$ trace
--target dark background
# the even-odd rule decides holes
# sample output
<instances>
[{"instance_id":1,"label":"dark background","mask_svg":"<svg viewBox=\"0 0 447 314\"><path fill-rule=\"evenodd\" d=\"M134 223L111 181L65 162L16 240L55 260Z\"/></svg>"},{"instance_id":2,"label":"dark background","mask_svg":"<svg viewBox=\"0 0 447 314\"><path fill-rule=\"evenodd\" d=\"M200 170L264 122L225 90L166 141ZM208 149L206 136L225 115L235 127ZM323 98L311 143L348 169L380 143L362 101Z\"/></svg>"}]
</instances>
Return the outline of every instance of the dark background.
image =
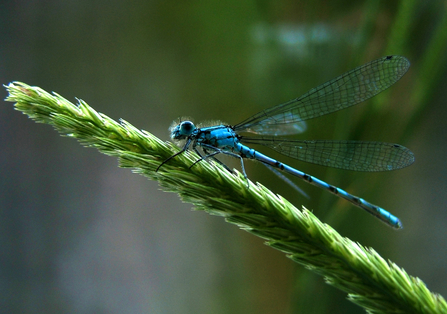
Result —
<instances>
[{"instance_id":1,"label":"dark background","mask_svg":"<svg viewBox=\"0 0 447 314\"><path fill-rule=\"evenodd\" d=\"M248 177L282 194L298 207L304 205L344 235L375 250L425 282L431 290L446 295L447 260L446 99L447 82L446 61L447 23L445 1L254 1L240 0L212 1L4 1L0 2L0 83L5 84L15 80L56 92L68 99L82 98L95 109L115 119L121 118L166 140L170 123L181 116L192 116L195 122L218 119L233 125L261 110L299 96L309 89L361 64L389 54L404 55L412 62L411 70L390 90L361 105L308 123L308 132L297 137L304 139L357 139L396 142L412 148L417 162L409 168L387 173L358 173L313 166L281 157L283 161L340 187L390 211L401 219L405 228L401 231L393 230L359 209L319 189L295 180L310 196L310 200L304 198L256 163L247 162ZM12 104L4 102L0 107L0 310L9 313L361 313L362 309L345 300L345 294L325 284L322 278L287 259L284 254L264 246L262 240L244 232L220 218L191 210L191 205L182 203L176 195L161 192L156 183L117 167L116 159L102 155L93 149L84 149L76 141L61 137L48 126L37 124L14 110ZM239 166L233 160L223 159L231 166ZM273 158L279 156L264 148ZM0 96L7 97L4 88Z\"/></svg>"}]
</instances>

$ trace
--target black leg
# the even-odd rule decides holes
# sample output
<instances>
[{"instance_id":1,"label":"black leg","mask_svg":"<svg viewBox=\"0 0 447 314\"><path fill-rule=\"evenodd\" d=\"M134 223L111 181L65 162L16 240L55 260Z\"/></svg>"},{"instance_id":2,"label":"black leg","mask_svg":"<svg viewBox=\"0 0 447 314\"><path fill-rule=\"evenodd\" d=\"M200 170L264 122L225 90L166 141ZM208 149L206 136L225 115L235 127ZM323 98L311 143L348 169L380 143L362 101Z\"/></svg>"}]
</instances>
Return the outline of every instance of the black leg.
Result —
<instances>
[{"instance_id":1,"label":"black leg","mask_svg":"<svg viewBox=\"0 0 447 314\"><path fill-rule=\"evenodd\" d=\"M188 148L191 142L191 139L188 139L185 145L182 150L176 153L165 160L158 166L155 172L159 172L157 171L166 163L173 158L185 152Z\"/></svg>"},{"instance_id":2,"label":"black leg","mask_svg":"<svg viewBox=\"0 0 447 314\"><path fill-rule=\"evenodd\" d=\"M233 173L233 171L221 161L214 157L215 153L209 153L209 152L206 148L202 148L206 155L205 157L200 160L208 158L210 158L217 163L226 169L228 172ZM219 153L221 153L220 149L218 152ZM200 156L199 152L197 152Z\"/></svg>"},{"instance_id":3,"label":"black leg","mask_svg":"<svg viewBox=\"0 0 447 314\"><path fill-rule=\"evenodd\" d=\"M193 163L189 168L192 168L194 165L203 160L206 160L207 158L211 158L214 160L218 160L212 157L222 152L221 150L212 146L206 148L206 147L201 146L204 151L206 155L204 156L202 156L195 146L194 148L193 148L196 152L201 158ZM214 150L214 152L210 153L209 154L207 148L212 150ZM219 160L218 162L222 164Z\"/></svg>"},{"instance_id":4,"label":"black leg","mask_svg":"<svg viewBox=\"0 0 447 314\"><path fill-rule=\"evenodd\" d=\"M208 149L212 150L216 150L217 151L212 153L202 158L205 159L209 157L210 157L214 159L213 156L218 154L219 153L225 154L236 158L239 158L241 162L241 166L244 177L247 181L247 185L249 188L248 177L246 174L243 160L242 156L232 152L219 149L215 147L207 145L202 145L202 147L204 150ZM228 168L226 165L225 167L228 169ZM222 164L220 161L218 162ZM230 171L231 173L233 172L231 171Z\"/></svg>"}]
</instances>

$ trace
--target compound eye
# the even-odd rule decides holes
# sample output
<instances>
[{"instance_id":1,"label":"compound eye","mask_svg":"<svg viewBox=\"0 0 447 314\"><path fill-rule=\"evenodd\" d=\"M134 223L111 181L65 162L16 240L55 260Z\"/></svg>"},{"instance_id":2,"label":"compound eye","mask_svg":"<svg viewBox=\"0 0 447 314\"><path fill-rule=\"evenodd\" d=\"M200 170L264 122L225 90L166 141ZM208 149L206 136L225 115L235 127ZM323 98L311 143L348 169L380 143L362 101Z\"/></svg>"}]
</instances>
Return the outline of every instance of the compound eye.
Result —
<instances>
[{"instance_id":1,"label":"compound eye","mask_svg":"<svg viewBox=\"0 0 447 314\"><path fill-rule=\"evenodd\" d=\"M193 132L195 128L194 124L190 121L185 121L180 124L180 133L183 135L188 136Z\"/></svg>"}]
</instances>

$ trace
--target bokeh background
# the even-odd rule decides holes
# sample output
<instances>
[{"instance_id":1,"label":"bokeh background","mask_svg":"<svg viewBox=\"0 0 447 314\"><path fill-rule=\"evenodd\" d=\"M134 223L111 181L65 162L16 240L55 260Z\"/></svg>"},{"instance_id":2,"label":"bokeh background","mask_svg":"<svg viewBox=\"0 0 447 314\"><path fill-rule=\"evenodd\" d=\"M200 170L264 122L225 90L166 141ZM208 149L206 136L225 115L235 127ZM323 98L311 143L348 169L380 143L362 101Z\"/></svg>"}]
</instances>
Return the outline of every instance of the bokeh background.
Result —
<instances>
[{"instance_id":1,"label":"bokeh background","mask_svg":"<svg viewBox=\"0 0 447 314\"><path fill-rule=\"evenodd\" d=\"M389 54L404 55L412 62L411 70L388 91L356 107L308 122L308 131L297 138L306 139L357 139L396 142L412 148L417 162L409 168L387 173L360 173L331 169L302 163L281 157L283 161L362 197L389 210L402 219L405 229L396 232L350 204L312 186L296 181L311 197L307 200L257 163L247 162L247 172L252 181L260 181L298 206L304 205L343 235L370 247L424 281L432 291L447 295L447 175L446 171L447 141L447 79L446 64L447 22L445 1L312 1L268 0L106 1L0 1L0 83L5 84L15 80L56 92L71 100L82 98L97 110L115 119L121 118L166 140L170 123L181 116L192 116L195 122L218 119L233 125L261 110L297 97L309 89L361 64ZM116 159L102 155L93 149L84 149L74 140L61 137L48 126L37 124L14 110L12 104L3 102L0 107L0 310L6 313L363 313L362 309L348 302L345 294L326 284L322 278L287 259L284 254L263 245L263 241L225 222L222 218L191 210L192 206L181 202L177 195L162 192L156 183L117 167ZM223 159L231 166L239 166L232 159ZM6 91L2 89L0 96L6 98Z\"/></svg>"}]
</instances>

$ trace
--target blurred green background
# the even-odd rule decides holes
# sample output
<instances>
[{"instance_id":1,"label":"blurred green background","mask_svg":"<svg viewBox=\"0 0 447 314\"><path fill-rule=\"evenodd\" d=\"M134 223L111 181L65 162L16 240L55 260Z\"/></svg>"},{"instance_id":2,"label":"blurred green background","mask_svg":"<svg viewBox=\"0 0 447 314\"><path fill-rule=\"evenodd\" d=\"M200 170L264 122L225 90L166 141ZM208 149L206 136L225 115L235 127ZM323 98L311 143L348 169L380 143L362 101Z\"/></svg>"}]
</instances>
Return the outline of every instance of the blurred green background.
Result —
<instances>
[{"instance_id":1,"label":"blurred green background","mask_svg":"<svg viewBox=\"0 0 447 314\"><path fill-rule=\"evenodd\" d=\"M447 259L447 181L446 158L447 154L446 65L447 22L445 1L295 1L286 0L232 1L49 1L2 1L0 5L0 76L2 85L16 80L57 92L68 99L82 98L95 109L115 119L121 118L166 140L170 123L181 116L192 116L196 122L215 120L235 124L265 108L287 101L352 68L388 54L404 55L412 62L411 70L388 91L361 105L309 122L307 132L298 137L304 139L356 139L395 142L405 145L415 153L416 163L409 168L389 173L356 173L305 164L282 157L283 161L383 207L402 219L405 229L396 232L350 204L307 184L296 181L312 198L306 199L258 164L246 162L249 177L282 194L298 207L304 205L344 235L374 249L426 283L431 290L446 295ZM61 137L48 126L38 125L14 110L10 102L0 105L0 214L0 274L1 308L4 313L364 313L362 309L345 300L345 294L325 284L323 279L286 258L284 254L264 246L262 240L244 232L220 218L190 211L191 205L182 203L176 195L162 192L156 183L117 167L117 161L90 149L84 149L75 141ZM229 165L238 167L238 162L224 158ZM265 148L272 157L280 157ZM7 97L4 88L0 96Z\"/></svg>"}]
</instances>

